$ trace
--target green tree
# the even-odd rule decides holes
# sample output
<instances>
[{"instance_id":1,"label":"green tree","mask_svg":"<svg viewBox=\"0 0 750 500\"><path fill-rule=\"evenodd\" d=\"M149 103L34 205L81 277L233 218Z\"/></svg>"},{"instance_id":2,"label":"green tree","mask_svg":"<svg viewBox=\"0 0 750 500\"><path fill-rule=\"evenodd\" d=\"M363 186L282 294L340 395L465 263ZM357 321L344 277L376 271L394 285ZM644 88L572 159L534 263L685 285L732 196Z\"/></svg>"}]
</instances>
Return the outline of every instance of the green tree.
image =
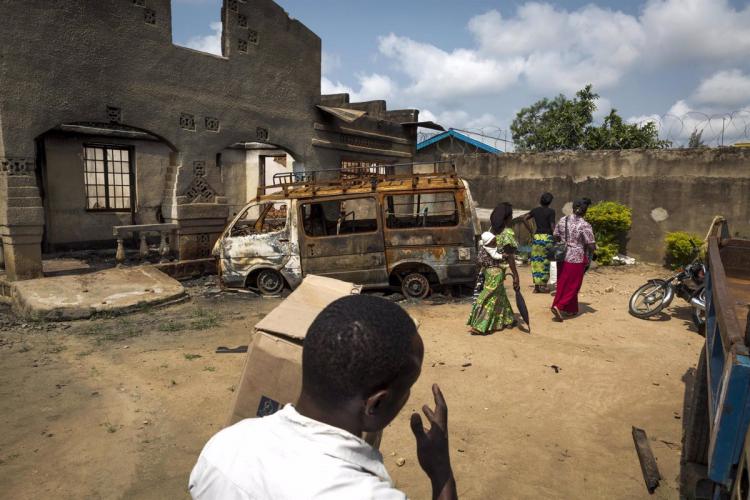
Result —
<instances>
[{"instance_id":1,"label":"green tree","mask_svg":"<svg viewBox=\"0 0 750 500\"><path fill-rule=\"evenodd\" d=\"M593 115L599 95L593 92L591 84L577 92L575 98L569 99L561 94L552 100L544 98L518 112L510 128L517 151L545 151L591 149L604 149L663 148L671 146L671 142L659 139L657 127L652 121L642 125L626 123L613 108L600 126L593 125Z\"/></svg>"},{"instance_id":2,"label":"green tree","mask_svg":"<svg viewBox=\"0 0 750 500\"><path fill-rule=\"evenodd\" d=\"M703 128L699 132L697 128L691 133L688 144L687 148L704 148L708 146L702 141L702 136Z\"/></svg>"}]
</instances>

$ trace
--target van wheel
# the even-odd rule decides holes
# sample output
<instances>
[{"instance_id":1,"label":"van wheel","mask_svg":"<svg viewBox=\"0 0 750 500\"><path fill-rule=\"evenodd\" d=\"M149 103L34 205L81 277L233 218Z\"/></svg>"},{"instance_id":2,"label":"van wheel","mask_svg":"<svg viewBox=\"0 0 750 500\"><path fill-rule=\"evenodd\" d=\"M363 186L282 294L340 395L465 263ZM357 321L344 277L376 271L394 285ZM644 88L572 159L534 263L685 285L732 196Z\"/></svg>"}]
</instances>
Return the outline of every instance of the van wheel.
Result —
<instances>
[{"instance_id":1,"label":"van wheel","mask_svg":"<svg viewBox=\"0 0 750 500\"><path fill-rule=\"evenodd\" d=\"M259 291L264 295L277 295L284 289L284 280L278 271L271 269L265 269L260 271L257 277L256 282Z\"/></svg>"},{"instance_id":2,"label":"van wheel","mask_svg":"<svg viewBox=\"0 0 750 500\"><path fill-rule=\"evenodd\" d=\"M430 294L430 285L427 277L419 273L410 273L403 278L401 288L403 295L408 298L419 299L424 299Z\"/></svg>"}]
</instances>

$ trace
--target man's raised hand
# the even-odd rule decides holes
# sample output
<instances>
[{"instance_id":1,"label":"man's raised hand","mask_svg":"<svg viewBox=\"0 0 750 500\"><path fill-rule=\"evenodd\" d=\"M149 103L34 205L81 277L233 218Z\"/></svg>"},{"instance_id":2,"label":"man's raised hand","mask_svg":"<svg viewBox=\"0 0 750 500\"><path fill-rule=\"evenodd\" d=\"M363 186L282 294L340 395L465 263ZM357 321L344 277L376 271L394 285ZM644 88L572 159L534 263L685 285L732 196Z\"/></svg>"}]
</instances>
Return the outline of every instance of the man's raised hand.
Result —
<instances>
[{"instance_id":1,"label":"man's raised hand","mask_svg":"<svg viewBox=\"0 0 750 500\"><path fill-rule=\"evenodd\" d=\"M422 406L422 410L430 424L429 430L425 431L420 415L416 412L411 415L411 428L416 438L417 454L420 465L431 480L433 491L433 498L446 500L457 498L455 483L450 463L449 441L448 434L448 409L443 395L438 385L433 383L432 390L435 403L434 411L427 405Z\"/></svg>"}]
</instances>

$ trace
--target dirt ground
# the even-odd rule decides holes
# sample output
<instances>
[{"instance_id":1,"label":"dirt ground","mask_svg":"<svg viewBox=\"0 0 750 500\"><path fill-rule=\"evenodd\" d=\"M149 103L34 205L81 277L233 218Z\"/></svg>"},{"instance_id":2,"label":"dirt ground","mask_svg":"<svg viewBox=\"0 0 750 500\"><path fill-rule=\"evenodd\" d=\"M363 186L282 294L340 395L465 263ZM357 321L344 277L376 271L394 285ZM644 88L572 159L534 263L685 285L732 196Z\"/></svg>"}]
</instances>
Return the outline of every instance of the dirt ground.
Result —
<instances>
[{"instance_id":1,"label":"dirt ground","mask_svg":"<svg viewBox=\"0 0 750 500\"><path fill-rule=\"evenodd\" d=\"M480 338L467 335L464 324L470 308L468 299L404 305L420 322L426 348L424 368L405 409L385 432L381 449L396 484L414 499L430 498L429 484L419 468L408 424L409 412L428 402L430 384L439 382L448 400L452 456L460 498L648 498L631 437L631 425L646 429L664 479L653 497L677 499L683 399L686 375L697 360L702 339L689 325L689 309L677 300L667 314L654 321L637 320L626 313L629 294L648 277L665 274L663 268L640 266L596 270L587 275L582 292L583 315L562 324L552 323L548 310L552 297L531 294L528 268L522 269L523 289L533 318L531 335L515 329ZM190 288L191 302L119 317L64 323L22 323L0 310L0 490L5 498L186 498L187 477L204 442L221 427L227 415L245 355L213 353L216 347L248 344L253 325L280 301L241 294L215 294L200 283Z\"/></svg>"}]
</instances>

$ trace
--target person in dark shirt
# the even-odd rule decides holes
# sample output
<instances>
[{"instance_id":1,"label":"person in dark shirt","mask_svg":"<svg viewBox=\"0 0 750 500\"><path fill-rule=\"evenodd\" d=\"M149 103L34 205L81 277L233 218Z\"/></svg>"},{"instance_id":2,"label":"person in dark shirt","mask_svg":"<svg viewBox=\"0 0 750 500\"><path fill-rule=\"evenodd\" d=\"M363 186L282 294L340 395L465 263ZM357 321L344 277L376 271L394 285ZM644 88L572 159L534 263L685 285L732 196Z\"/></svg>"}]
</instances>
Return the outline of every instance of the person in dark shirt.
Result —
<instances>
[{"instance_id":1,"label":"person in dark shirt","mask_svg":"<svg viewBox=\"0 0 750 500\"><path fill-rule=\"evenodd\" d=\"M529 232L533 234L531 258L532 275L534 284L534 293L548 293L548 284L550 276L550 264L549 253L554 243L553 230L556 223L556 217L555 210L549 207L553 199L553 194L547 192L540 197L540 205L532 210L524 217L523 222ZM533 218L536 229L532 229L530 222Z\"/></svg>"}]
</instances>

